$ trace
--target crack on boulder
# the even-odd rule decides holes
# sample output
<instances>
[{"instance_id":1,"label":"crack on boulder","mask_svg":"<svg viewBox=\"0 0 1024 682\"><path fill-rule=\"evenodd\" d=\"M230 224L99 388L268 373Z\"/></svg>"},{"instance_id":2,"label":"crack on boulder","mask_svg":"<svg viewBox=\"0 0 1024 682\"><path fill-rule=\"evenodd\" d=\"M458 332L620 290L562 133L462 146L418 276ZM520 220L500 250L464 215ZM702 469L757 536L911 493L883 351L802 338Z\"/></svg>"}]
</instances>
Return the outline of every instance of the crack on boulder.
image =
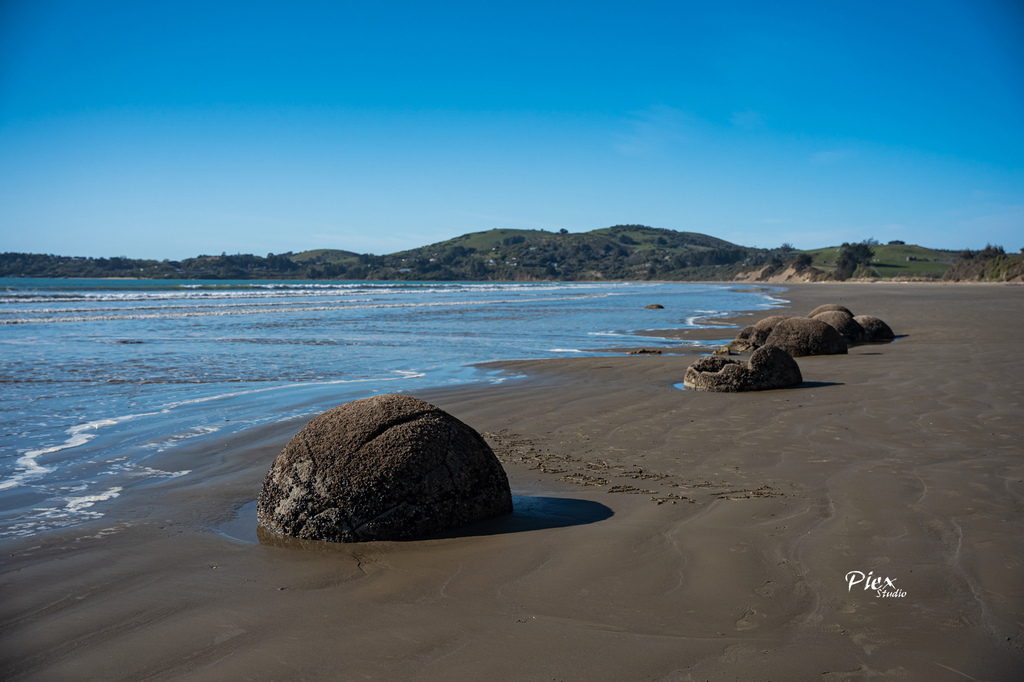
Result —
<instances>
[{"instance_id":1,"label":"crack on boulder","mask_svg":"<svg viewBox=\"0 0 1024 682\"><path fill-rule=\"evenodd\" d=\"M277 532L309 539L336 541L386 540L429 535L513 511L508 479L489 445L470 427L436 407L406 395L379 395L340 406L311 420L279 454L266 478L257 503L257 517L262 525ZM378 441L384 434L405 424L388 438Z\"/></svg>"},{"instance_id":2,"label":"crack on boulder","mask_svg":"<svg viewBox=\"0 0 1024 682\"><path fill-rule=\"evenodd\" d=\"M361 529L383 517L389 514L400 507L409 504L404 500L381 512L372 518L365 521L357 526L352 526L352 523L350 519L346 519L346 523L356 537L362 538ZM417 505L409 505L408 506L414 507Z\"/></svg>"},{"instance_id":3,"label":"crack on boulder","mask_svg":"<svg viewBox=\"0 0 1024 682\"><path fill-rule=\"evenodd\" d=\"M431 410L422 410L406 415L402 415L380 425L376 428L362 441L358 447L362 448L383 435L388 431L400 425L415 421L431 413Z\"/></svg>"}]
</instances>

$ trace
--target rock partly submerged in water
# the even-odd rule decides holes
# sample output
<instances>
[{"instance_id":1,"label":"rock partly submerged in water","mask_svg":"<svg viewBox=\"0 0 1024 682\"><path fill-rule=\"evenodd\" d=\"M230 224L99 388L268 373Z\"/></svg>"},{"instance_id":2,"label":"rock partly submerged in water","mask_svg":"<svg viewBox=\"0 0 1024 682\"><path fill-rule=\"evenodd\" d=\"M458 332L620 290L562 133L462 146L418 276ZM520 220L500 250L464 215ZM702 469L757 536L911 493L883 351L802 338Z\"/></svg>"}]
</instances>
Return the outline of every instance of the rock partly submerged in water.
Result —
<instances>
[{"instance_id":1,"label":"rock partly submerged in water","mask_svg":"<svg viewBox=\"0 0 1024 682\"><path fill-rule=\"evenodd\" d=\"M754 351L748 364L718 355L709 356L700 358L688 368L684 377L684 386L693 390L720 392L734 392L778 389L799 385L802 381L802 376L798 365L791 355L780 347L766 346Z\"/></svg>"},{"instance_id":2,"label":"rock partly submerged in water","mask_svg":"<svg viewBox=\"0 0 1024 682\"><path fill-rule=\"evenodd\" d=\"M259 524L275 532L304 539L345 542L412 538L437 533L513 512L508 478L488 444L475 430L433 405L409 396L391 394L350 402L317 416L298 432L277 457L266 477L256 506Z\"/></svg>"},{"instance_id":3,"label":"rock partly submerged in water","mask_svg":"<svg viewBox=\"0 0 1024 682\"><path fill-rule=\"evenodd\" d=\"M782 348L795 357L817 355L846 354L848 350L846 341L836 329L821 320L809 318L793 317L784 319L774 326L770 334L764 342L764 346L774 346Z\"/></svg>"},{"instance_id":4,"label":"rock partly submerged in water","mask_svg":"<svg viewBox=\"0 0 1024 682\"><path fill-rule=\"evenodd\" d=\"M660 304L650 304L646 306L645 305L645 309L664 309L664 306Z\"/></svg>"}]
</instances>

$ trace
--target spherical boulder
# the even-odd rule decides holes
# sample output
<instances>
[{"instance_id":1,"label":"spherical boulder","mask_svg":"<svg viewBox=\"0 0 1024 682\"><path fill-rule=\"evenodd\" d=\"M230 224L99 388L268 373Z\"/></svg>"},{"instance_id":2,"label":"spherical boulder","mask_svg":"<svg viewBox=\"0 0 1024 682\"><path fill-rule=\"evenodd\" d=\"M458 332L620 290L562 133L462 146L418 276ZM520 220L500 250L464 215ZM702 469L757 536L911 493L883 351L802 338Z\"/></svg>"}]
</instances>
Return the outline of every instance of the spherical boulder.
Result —
<instances>
[{"instance_id":1,"label":"spherical boulder","mask_svg":"<svg viewBox=\"0 0 1024 682\"><path fill-rule=\"evenodd\" d=\"M776 325L788 317L783 316L770 316L755 323L751 332L747 340L751 350L758 348L764 345L766 340Z\"/></svg>"},{"instance_id":2,"label":"spherical boulder","mask_svg":"<svg viewBox=\"0 0 1024 682\"><path fill-rule=\"evenodd\" d=\"M806 317L812 318L823 312L830 311L838 311L847 313L853 318L853 313L847 308L839 304L824 304L817 307L810 312Z\"/></svg>"},{"instance_id":3,"label":"spherical boulder","mask_svg":"<svg viewBox=\"0 0 1024 682\"><path fill-rule=\"evenodd\" d=\"M797 362L793 359L792 355L782 348L773 346L765 346L754 351L749 361L749 367L756 390L782 388L799 385L803 382L802 375Z\"/></svg>"},{"instance_id":4,"label":"spherical boulder","mask_svg":"<svg viewBox=\"0 0 1024 682\"><path fill-rule=\"evenodd\" d=\"M683 382L684 387L700 391L729 392L736 392L748 390L749 369L745 363L720 355L713 355L699 358L686 369Z\"/></svg>"},{"instance_id":5,"label":"spherical boulder","mask_svg":"<svg viewBox=\"0 0 1024 682\"><path fill-rule=\"evenodd\" d=\"M342 542L412 538L443 531L513 512L508 478L489 446L476 431L437 407L408 395L381 395L344 404L314 418L292 438L274 462L265 479L257 504L258 524L277 533L307 539Z\"/></svg>"},{"instance_id":6,"label":"spherical boulder","mask_svg":"<svg viewBox=\"0 0 1024 682\"><path fill-rule=\"evenodd\" d=\"M794 357L814 355L844 354L848 353L847 344L842 335L834 328L822 321L817 319L794 317L783 320L774 326L764 345L781 347Z\"/></svg>"},{"instance_id":7,"label":"spherical boulder","mask_svg":"<svg viewBox=\"0 0 1024 682\"><path fill-rule=\"evenodd\" d=\"M744 363L721 356L711 356L699 358L688 368L684 377L684 386L695 390L719 392L733 392L767 390L790 387L802 383L802 376L798 365L789 353L778 347L766 346L754 351L749 362Z\"/></svg>"},{"instance_id":8,"label":"spherical boulder","mask_svg":"<svg viewBox=\"0 0 1024 682\"><path fill-rule=\"evenodd\" d=\"M828 310L812 316L813 319L820 320L833 327L844 337L848 344L855 344L863 342L866 338L866 333L863 327L858 323L854 317L845 312L837 310Z\"/></svg>"},{"instance_id":9,"label":"spherical boulder","mask_svg":"<svg viewBox=\"0 0 1024 682\"><path fill-rule=\"evenodd\" d=\"M715 354L723 355L727 355L734 353L750 352L754 349L750 344L750 336L754 330L754 326L747 326L741 330L735 338L724 346L714 351Z\"/></svg>"},{"instance_id":10,"label":"spherical boulder","mask_svg":"<svg viewBox=\"0 0 1024 682\"><path fill-rule=\"evenodd\" d=\"M879 318L867 315L861 315L854 318L857 323L865 330L865 340L871 342L884 342L894 340L895 336L891 328L883 321Z\"/></svg>"},{"instance_id":11,"label":"spherical boulder","mask_svg":"<svg viewBox=\"0 0 1024 682\"><path fill-rule=\"evenodd\" d=\"M778 323L787 318L786 316L770 316L757 321L753 326L755 330L760 330L765 329L770 330Z\"/></svg>"}]
</instances>

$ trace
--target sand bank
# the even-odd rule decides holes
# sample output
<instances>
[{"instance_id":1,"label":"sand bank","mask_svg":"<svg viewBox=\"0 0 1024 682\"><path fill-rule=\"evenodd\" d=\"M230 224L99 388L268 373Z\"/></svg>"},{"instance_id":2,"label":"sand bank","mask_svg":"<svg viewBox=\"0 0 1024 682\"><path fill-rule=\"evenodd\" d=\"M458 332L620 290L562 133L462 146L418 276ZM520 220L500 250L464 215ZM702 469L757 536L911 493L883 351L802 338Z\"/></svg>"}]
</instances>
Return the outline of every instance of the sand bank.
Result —
<instances>
[{"instance_id":1,"label":"sand bank","mask_svg":"<svg viewBox=\"0 0 1024 682\"><path fill-rule=\"evenodd\" d=\"M418 392L487 435L509 472L518 513L451 537L409 542L329 546L252 543L251 505L272 459L300 424L281 424L229 438L153 466L191 468L196 474L151 486L118 500L116 515L54 535L4 542L0 583L0 677L7 679L553 679L557 680L1014 679L1024 671L1024 413L1022 409L1024 288L1008 286L791 285L792 314L802 314L824 301L887 320L900 338L893 344L857 347L848 356L799 358L806 384L796 389L749 394L707 394L676 389L694 355L625 356L505 363L504 368L529 377L499 385ZM856 572L871 576L891 597L865 588Z\"/></svg>"}]
</instances>

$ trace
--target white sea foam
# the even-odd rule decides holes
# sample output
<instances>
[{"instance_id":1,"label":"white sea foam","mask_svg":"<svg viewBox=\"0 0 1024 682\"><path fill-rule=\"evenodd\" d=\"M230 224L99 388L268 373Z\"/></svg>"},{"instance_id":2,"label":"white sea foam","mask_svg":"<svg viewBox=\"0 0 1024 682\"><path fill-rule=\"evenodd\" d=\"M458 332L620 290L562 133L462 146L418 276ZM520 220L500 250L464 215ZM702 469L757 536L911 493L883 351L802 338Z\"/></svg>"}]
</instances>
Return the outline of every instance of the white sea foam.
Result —
<instances>
[{"instance_id":1,"label":"white sea foam","mask_svg":"<svg viewBox=\"0 0 1024 682\"><path fill-rule=\"evenodd\" d=\"M166 471L138 464L127 463L113 467L112 471L122 472L128 476L135 478L177 478L191 473L190 469L175 471Z\"/></svg>"},{"instance_id":2,"label":"white sea foam","mask_svg":"<svg viewBox=\"0 0 1024 682\"><path fill-rule=\"evenodd\" d=\"M99 419L71 427L66 432L70 437L62 443L49 447L26 451L15 461L15 470L11 476L0 482L0 490L15 488L31 481L37 480L57 469L41 465L36 459L43 456L82 446L96 437L97 433L89 433L102 427L115 425L125 421L139 417L158 414L154 413L128 415L123 417Z\"/></svg>"},{"instance_id":3,"label":"white sea foam","mask_svg":"<svg viewBox=\"0 0 1024 682\"><path fill-rule=\"evenodd\" d=\"M349 384L401 381L413 378L421 378L427 375L421 372L402 370L392 370L399 376L389 377L370 377L358 379L346 379L313 381L298 383L291 383L274 386L232 392L173 402L164 406L161 412L165 414L180 406L189 405L227 399L252 394L296 388L304 389L310 387Z\"/></svg>"},{"instance_id":4,"label":"white sea foam","mask_svg":"<svg viewBox=\"0 0 1024 682\"><path fill-rule=\"evenodd\" d=\"M200 309L191 308L168 312L137 313L122 314L115 309L104 309L94 314L74 314L63 316L40 315L35 317L0 317L0 325L33 324L50 324L131 320L135 321L230 316L260 314L269 312L264 306L258 305L229 310L222 306ZM579 296L554 298L530 299L432 301L374 303L359 305L342 304L313 306L300 304L274 311L291 313L300 312L321 312L351 310L462 307L474 306L517 305L540 302L554 302L572 300L581 300ZM601 298L611 294L582 295L582 298ZM24 314L25 311L14 311Z\"/></svg>"},{"instance_id":5,"label":"white sea foam","mask_svg":"<svg viewBox=\"0 0 1024 682\"><path fill-rule=\"evenodd\" d=\"M92 508L96 503L107 501L119 496L123 488L118 486L114 486L96 494L77 496L68 496L56 498L52 501L63 503L63 506L36 507L20 521L9 525L0 532L0 537L13 537L29 535L50 529L62 528L86 521L102 518L104 514Z\"/></svg>"},{"instance_id":6,"label":"white sea foam","mask_svg":"<svg viewBox=\"0 0 1024 682\"><path fill-rule=\"evenodd\" d=\"M221 427L213 426L198 426L184 432L172 434L168 436L152 442L144 444L143 447L157 450L157 452L162 452L169 447L177 444L183 441L212 434L219 431ZM163 414L170 410L162 410Z\"/></svg>"},{"instance_id":7,"label":"white sea foam","mask_svg":"<svg viewBox=\"0 0 1024 682\"><path fill-rule=\"evenodd\" d=\"M63 512L67 514L78 515L87 515L97 518L103 515L96 512L84 512L96 503L118 497L123 488L119 487L112 487L99 494L65 498L67 505Z\"/></svg>"},{"instance_id":8,"label":"white sea foam","mask_svg":"<svg viewBox=\"0 0 1024 682\"><path fill-rule=\"evenodd\" d=\"M47 292L38 290L21 292L8 291L0 294L0 305L39 304L160 302L164 301L221 302L228 300L337 296L357 294L409 295L444 294L455 292L477 292L481 293L512 292L585 291L599 286L603 289L628 287L627 283L595 285L587 283L460 283L438 284L394 283L361 283L274 283L239 285L194 284L159 290L99 291L69 291Z\"/></svg>"}]
</instances>

